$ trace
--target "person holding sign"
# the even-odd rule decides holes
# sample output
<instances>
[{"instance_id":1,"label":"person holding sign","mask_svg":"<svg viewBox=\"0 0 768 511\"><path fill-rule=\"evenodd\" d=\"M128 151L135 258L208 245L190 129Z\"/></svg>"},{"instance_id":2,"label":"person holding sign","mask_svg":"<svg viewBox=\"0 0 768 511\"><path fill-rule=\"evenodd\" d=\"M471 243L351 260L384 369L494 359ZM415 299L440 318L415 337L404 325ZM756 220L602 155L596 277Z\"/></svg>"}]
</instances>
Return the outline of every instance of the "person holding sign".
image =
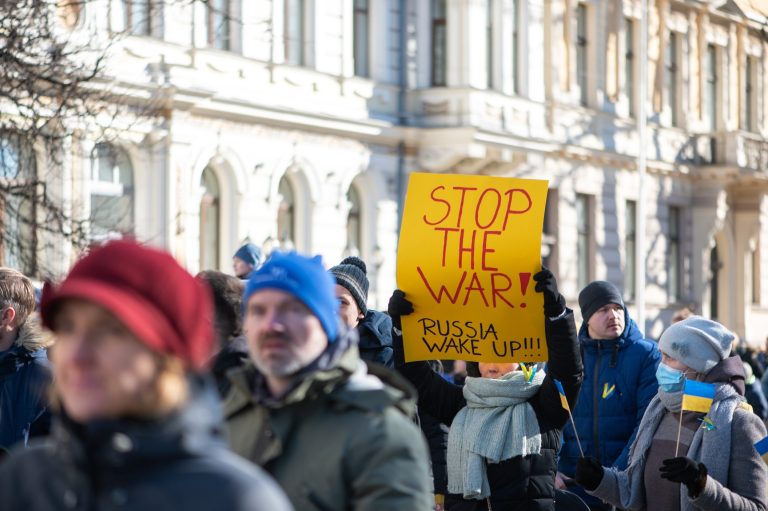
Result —
<instances>
[{"instance_id":1,"label":"person holding sign","mask_svg":"<svg viewBox=\"0 0 768 511\"><path fill-rule=\"evenodd\" d=\"M561 430L570 416L562 406L555 380L562 382L567 401L573 405L581 383L582 367L573 314L566 306L552 273L545 269L534 275L535 290L543 295L546 341L549 362L547 372L526 367L525 372L514 359L502 362L468 364L468 371L475 375L467 377L463 389L448 382L430 369L427 362L405 362L400 318L414 312L413 306L402 291L396 290L390 300L388 309L393 321L393 343L396 367L418 390L420 407L450 427L448 446L448 490L466 500L446 502L446 510L554 510L556 458L561 442Z\"/></svg>"},{"instance_id":2,"label":"person holding sign","mask_svg":"<svg viewBox=\"0 0 768 511\"><path fill-rule=\"evenodd\" d=\"M768 469L753 445L766 435L766 429L759 417L752 413L744 399L744 374L739 356L729 356L735 335L718 323L696 315L668 327L658 343L664 357L657 371L659 390L643 416L637 437L631 446L629 464L625 470L602 467L596 458L580 458L576 471L576 480L594 495L621 508L674 511L704 510L711 511L734 510L765 510L768 505Z\"/></svg>"}]
</instances>

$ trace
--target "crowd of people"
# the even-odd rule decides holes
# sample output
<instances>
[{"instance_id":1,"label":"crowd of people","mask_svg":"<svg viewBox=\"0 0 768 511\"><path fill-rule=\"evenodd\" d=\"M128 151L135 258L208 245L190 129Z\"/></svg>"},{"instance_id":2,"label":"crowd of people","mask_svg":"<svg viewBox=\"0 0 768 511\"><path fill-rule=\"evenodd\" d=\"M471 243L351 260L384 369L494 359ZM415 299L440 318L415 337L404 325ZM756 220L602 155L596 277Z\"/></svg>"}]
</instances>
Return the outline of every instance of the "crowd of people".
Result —
<instances>
[{"instance_id":1,"label":"crowd of people","mask_svg":"<svg viewBox=\"0 0 768 511\"><path fill-rule=\"evenodd\" d=\"M0 510L30 511L59 509L204 510L504 511L663 510L768 510L768 468L754 444L766 437L766 354L748 351L724 325L683 310L657 341L646 338L630 316L619 291L611 282L593 281L578 293L581 327L546 267L533 276L542 299L548 356L535 370L518 363L405 361L401 321L415 309L406 292L394 289L385 312L368 307L369 283L365 261L350 256L328 269L320 258L276 251L265 259L257 246L245 243L233 256L233 275L207 270L193 277L167 253L130 241L113 241L89 251L60 282L45 285L38 299L31 280L14 269L0 268ZM684 404L691 381L714 389L707 408L694 410Z\"/></svg>"}]
</instances>

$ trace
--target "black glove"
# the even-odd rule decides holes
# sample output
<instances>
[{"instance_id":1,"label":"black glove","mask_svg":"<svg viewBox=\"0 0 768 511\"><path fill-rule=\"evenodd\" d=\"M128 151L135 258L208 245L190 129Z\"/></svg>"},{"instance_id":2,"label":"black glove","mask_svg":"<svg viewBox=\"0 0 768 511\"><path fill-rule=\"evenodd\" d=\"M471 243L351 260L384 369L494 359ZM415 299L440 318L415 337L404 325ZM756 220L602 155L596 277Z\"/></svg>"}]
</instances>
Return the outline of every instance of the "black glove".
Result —
<instances>
[{"instance_id":1,"label":"black glove","mask_svg":"<svg viewBox=\"0 0 768 511\"><path fill-rule=\"evenodd\" d=\"M413 306L405 297L405 293L397 288L390 299L388 306L388 313L392 319L393 329L392 336L393 358L396 367L402 367L405 363L403 341L401 332L402 328L401 321L401 316L410 314L414 311Z\"/></svg>"},{"instance_id":2,"label":"black glove","mask_svg":"<svg viewBox=\"0 0 768 511\"><path fill-rule=\"evenodd\" d=\"M551 271L545 267L542 267L542 270L534 275L533 278L536 282L535 291L543 293L544 303L544 311L547 318L554 318L560 316L566 308L566 303L564 298L559 292L557 288L557 282Z\"/></svg>"},{"instance_id":3,"label":"black glove","mask_svg":"<svg viewBox=\"0 0 768 511\"><path fill-rule=\"evenodd\" d=\"M582 457L578 459L575 474L575 480L582 486L589 491L595 490L599 485L603 477L604 470L600 463L596 458L592 457L587 458Z\"/></svg>"},{"instance_id":4,"label":"black glove","mask_svg":"<svg viewBox=\"0 0 768 511\"><path fill-rule=\"evenodd\" d=\"M697 462L687 457L677 457L663 460L661 468L660 466L661 477L670 481L685 484L688 490L689 495L693 498L697 497L705 487L707 476L707 470L705 465Z\"/></svg>"},{"instance_id":5,"label":"black glove","mask_svg":"<svg viewBox=\"0 0 768 511\"><path fill-rule=\"evenodd\" d=\"M397 288L393 293L388 304L388 313L392 320L393 326L402 331L401 320L401 316L411 314L414 310L412 303L405 298L405 293Z\"/></svg>"}]
</instances>

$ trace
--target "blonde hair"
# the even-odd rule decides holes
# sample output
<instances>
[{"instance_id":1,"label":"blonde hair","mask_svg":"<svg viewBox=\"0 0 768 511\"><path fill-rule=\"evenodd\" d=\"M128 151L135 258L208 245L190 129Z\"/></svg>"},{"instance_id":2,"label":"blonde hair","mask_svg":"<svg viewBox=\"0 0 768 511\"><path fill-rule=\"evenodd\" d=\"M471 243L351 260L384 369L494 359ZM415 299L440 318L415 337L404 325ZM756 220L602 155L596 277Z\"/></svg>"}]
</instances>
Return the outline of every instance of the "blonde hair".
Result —
<instances>
[{"instance_id":1,"label":"blonde hair","mask_svg":"<svg viewBox=\"0 0 768 511\"><path fill-rule=\"evenodd\" d=\"M14 326L16 327L23 324L35 308L35 289L30 279L20 272L14 269L6 267L0 267L0 307L4 309L11 306L16 312L16 317L14 320Z\"/></svg>"},{"instance_id":2,"label":"blonde hair","mask_svg":"<svg viewBox=\"0 0 768 511\"><path fill-rule=\"evenodd\" d=\"M694 312L688 307L684 307L684 308L677 310L674 314L671 320L672 323L676 323L684 320L694 315Z\"/></svg>"}]
</instances>

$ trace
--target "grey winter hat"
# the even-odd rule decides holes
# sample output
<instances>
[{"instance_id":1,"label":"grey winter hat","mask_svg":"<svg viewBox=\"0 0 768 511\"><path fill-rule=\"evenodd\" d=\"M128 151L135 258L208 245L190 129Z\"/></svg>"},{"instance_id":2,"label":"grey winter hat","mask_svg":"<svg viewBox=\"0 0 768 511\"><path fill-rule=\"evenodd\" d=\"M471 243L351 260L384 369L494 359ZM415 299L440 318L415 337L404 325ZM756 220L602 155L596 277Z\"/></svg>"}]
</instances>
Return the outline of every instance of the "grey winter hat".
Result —
<instances>
[{"instance_id":1,"label":"grey winter hat","mask_svg":"<svg viewBox=\"0 0 768 511\"><path fill-rule=\"evenodd\" d=\"M344 259L339 265L332 267L329 271L335 278L337 284L345 288L350 292L363 315L367 314L367 302L369 283L366 273L367 268L364 262L359 257L351 256Z\"/></svg>"},{"instance_id":2,"label":"grey winter hat","mask_svg":"<svg viewBox=\"0 0 768 511\"><path fill-rule=\"evenodd\" d=\"M732 342L736 339L735 335L719 323L699 316L692 316L684 320L673 324L663 332L658 344L661 351L681 362L700 373L705 374L721 361L730 355Z\"/></svg>"},{"instance_id":3,"label":"grey winter hat","mask_svg":"<svg viewBox=\"0 0 768 511\"><path fill-rule=\"evenodd\" d=\"M616 286L609 282L605 281L593 281L582 290L579 295L578 300L584 322L588 322L590 317L599 309L608 304L616 304L625 306L620 292Z\"/></svg>"}]
</instances>

